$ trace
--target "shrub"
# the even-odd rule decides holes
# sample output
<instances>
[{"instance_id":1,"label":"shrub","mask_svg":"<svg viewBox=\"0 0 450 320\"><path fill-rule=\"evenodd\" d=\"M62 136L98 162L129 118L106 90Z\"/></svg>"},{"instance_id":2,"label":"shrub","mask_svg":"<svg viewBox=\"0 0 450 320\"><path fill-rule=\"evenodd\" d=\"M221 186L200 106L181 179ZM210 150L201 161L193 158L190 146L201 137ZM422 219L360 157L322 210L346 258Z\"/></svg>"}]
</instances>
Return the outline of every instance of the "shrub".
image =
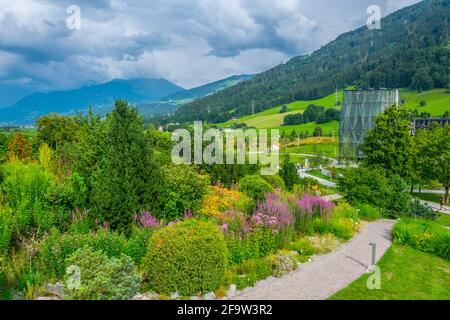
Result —
<instances>
[{"instance_id":1,"label":"shrub","mask_svg":"<svg viewBox=\"0 0 450 320\"><path fill-rule=\"evenodd\" d=\"M272 275L272 262L270 257L263 257L265 258L246 260L241 264L233 266L230 270L231 274L232 273L230 281L225 285L235 284L238 290L241 290L245 288L250 286L254 286L257 281L265 279Z\"/></svg>"},{"instance_id":2,"label":"shrub","mask_svg":"<svg viewBox=\"0 0 450 320\"><path fill-rule=\"evenodd\" d=\"M253 201L242 193L237 191L228 189L218 186L210 186L208 189L208 194L204 198L201 205L201 208L198 212L203 215L222 219L226 217L226 212L231 210L235 208L239 211L247 213L253 206Z\"/></svg>"},{"instance_id":3,"label":"shrub","mask_svg":"<svg viewBox=\"0 0 450 320\"><path fill-rule=\"evenodd\" d=\"M357 168L348 169L344 172L343 176L338 179L338 186L340 191L345 195L345 199L352 204L361 203L365 203L383 209L383 216L396 217L409 214L411 210L411 197L407 191L408 187L399 176L387 177L386 171L380 168L369 168L361 166Z\"/></svg>"},{"instance_id":4,"label":"shrub","mask_svg":"<svg viewBox=\"0 0 450 320\"><path fill-rule=\"evenodd\" d=\"M276 277L280 277L288 273L297 269L299 264L297 260L294 255L290 252L285 252L283 251L273 256L272 257L271 262L272 260L272 275Z\"/></svg>"},{"instance_id":5,"label":"shrub","mask_svg":"<svg viewBox=\"0 0 450 320\"><path fill-rule=\"evenodd\" d=\"M147 253L148 243L151 237L153 230L149 228L134 228L125 246L123 253L131 257L136 264L140 264Z\"/></svg>"},{"instance_id":6,"label":"shrub","mask_svg":"<svg viewBox=\"0 0 450 320\"><path fill-rule=\"evenodd\" d=\"M450 259L450 230L434 222L425 220L405 218L395 225L393 232L394 243L408 245L414 248L446 259Z\"/></svg>"},{"instance_id":7,"label":"shrub","mask_svg":"<svg viewBox=\"0 0 450 320\"><path fill-rule=\"evenodd\" d=\"M12 163L5 166L6 176L1 186L3 191L7 196L7 203L14 213L15 226L18 233L28 233L34 230L43 231L49 230L56 223L56 217L53 208L46 207L46 198L48 191L55 187L54 177L50 174L43 171L40 167L33 165L24 165Z\"/></svg>"},{"instance_id":8,"label":"shrub","mask_svg":"<svg viewBox=\"0 0 450 320\"><path fill-rule=\"evenodd\" d=\"M279 238L280 234L275 233L273 229L265 227L260 227L247 234L242 237L231 235L226 236L226 240L228 251L228 257L229 265L239 264L246 260L262 258L276 251L279 246Z\"/></svg>"},{"instance_id":9,"label":"shrub","mask_svg":"<svg viewBox=\"0 0 450 320\"><path fill-rule=\"evenodd\" d=\"M423 204L417 199L413 201L411 208L411 216L415 218L420 218L432 220L436 220L438 218L439 214L437 211L433 210L433 208L427 204Z\"/></svg>"},{"instance_id":10,"label":"shrub","mask_svg":"<svg viewBox=\"0 0 450 320\"><path fill-rule=\"evenodd\" d=\"M380 210L368 204L358 204L354 206L358 210L358 216L362 219L368 221L373 221L377 220L381 218L381 214Z\"/></svg>"},{"instance_id":11,"label":"shrub","mask_svg":"<svg viewBox=\"0 0 450 320\"><path fill-rule=\"evenodd\" d=\"M38 258L44 270L50 275L57 278L61 278L65 272L64 268L66 259L67 259L78 250L88 246L95 250L104 252L109 257L119 257L123 251L125 252L127 241L125 237L116 233L111 232L107 230L103 230L96 233L82 234L62 234L55 230L41 243L41 250Z\"/></svg>"},{"instance_id":12,"label":"shrub","mask_svg":"<svg viewBox=\"0 0 450 320\"><path fill-rule=\"evenodd\" d=\"M282 178L278 175L269 175L265 176L262 176L272 187L276 189L280 189L284 190L286 187L284 182Z\"/></svg>"},{"instance_id":13,"label":"shrub","mask_svg":"<svg viewBox=\"0 0 450 320\"><path fill-rule=\"evenodd\" d=\"M12 214L8 208L0 208L0 256L8 251L10 246L12 236L13 220Z\"/></svg>"},{"instance_id":14,"label":"shrub","mask_svg":"<svg viewBox=\"0 0 450 320\"><path fill-rule=\"evenodd\" d=\"M86 245L84 248L78 250L66 260L66 266L75 266L80 268L80 285L79 289L74 289L67 285L70 274L66 278L66 290L68 299L85 300L124 300L129 299L138 292L140 283L140 278L136 271L131 258L123 254L117 258L109 258L106 254L101 251L95 251Z\"/></svg>"},{"instance_id":15,"label":"shrub","mask_svg":"<svg viewBox=\"0 0 450 320\"><path fill-rule=\"evenodd\" d=\"M192 166L186 165L174 165L163 168L164 182L164 187L161 196L163 200L164 206L163 210L165 219L172 220L183 217L184 212L189 209L196 211L200 208L203 197L206 194L209 183L209 176L196 173Z\"/></svg>"},{"instance_id":16,"label":"shrub","mask_svg":"<svg viewBox=\"0 0 450 320\"><path fill-rule=\"evenodd\" d=\"M297 252L299 255L306 256L310 256L314 254L314 249L312 244L310 240L306 238L302 238L298 240L291 244L290 249Z\"/></svg>"},{"instance_id":17,"label":"shrub","mask_svg":"<svg viewBox=\"0 0 450 320\"><path fill-rule=\"evenodd\" d=\"M273 191L273 187L265 180L261 177L256 175L250 175L252 176L247 176L240 180L240 190L248 196L256 200L260 200L264 199L265 195L266 194Z\"/></svg>"},{"instance_id":18,"label":"shrub","mask_svg":"<svg viewBox=\"0 0 450 320\"><path fill-rule=\"evenodd\" d=\"M219 229L212 223L194 220L188 220L157 231L153 235L149 241L148 252L144 261L144 265L151 288L160 293L167 294L177 292L181 295L191 295L215 290L221 285L227 264L227 250L225 240Z\"/></svg>"}]
</instances>

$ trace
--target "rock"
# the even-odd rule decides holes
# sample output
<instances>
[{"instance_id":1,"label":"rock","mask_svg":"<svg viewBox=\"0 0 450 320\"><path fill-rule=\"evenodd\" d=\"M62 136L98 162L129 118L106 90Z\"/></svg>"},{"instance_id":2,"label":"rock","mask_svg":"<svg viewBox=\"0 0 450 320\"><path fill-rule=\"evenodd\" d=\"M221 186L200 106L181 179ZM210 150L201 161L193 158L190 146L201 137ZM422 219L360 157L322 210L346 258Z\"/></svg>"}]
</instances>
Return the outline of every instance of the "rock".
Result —
<instances>
[{"instance_id":1,"label":"rock","mask_svg":"<svg viewBox=\"0 0 450 320\"><path fill-rule=\"evenodd\" d=\"M210 292L208 293L204 296L204 300L216 300L216 296L214 292Z\"/></svg>"},{"instance_id":2,"label":"rock","mask_svg":"<svg viewBox=\"0 0 450 320\"><path fill-rule=\"evenodd\" d=\"M199 300L201 299L197 296L192 296L191 295L190 300Z\"/></svg>"},{"instance_id":3,"label":"rock","mask_svg":"<svg viewBox=\"0 0 450 320\"><path fill-rule=\"evenodd\" d=\"M55 283L57 284L47 284L46 287L46 292L51 295L54 295L60 298L62 298L64 295L64 284L60 283Z\"/></svg>"},{"instance_id":4,"label":"rock","mask_svg":"<svg viewBox=\"0 0 450 320\"><path fill-rule=\"evenodd\" d=\"M144 300L144 296L142 294L138 294L134 296L130 299L133 300Z\"/></svg>"},{"instance_id":5,"label":"rock","mask_svg":"<svg viewBox=\"0 0 450 320\"><path fill-rule=\"evenodd\" d=\"M180 298L179 294L177 291L175 294L174 292L171 296L171 299L174 300L176 300Z\"/></svg>"}]
</instances>

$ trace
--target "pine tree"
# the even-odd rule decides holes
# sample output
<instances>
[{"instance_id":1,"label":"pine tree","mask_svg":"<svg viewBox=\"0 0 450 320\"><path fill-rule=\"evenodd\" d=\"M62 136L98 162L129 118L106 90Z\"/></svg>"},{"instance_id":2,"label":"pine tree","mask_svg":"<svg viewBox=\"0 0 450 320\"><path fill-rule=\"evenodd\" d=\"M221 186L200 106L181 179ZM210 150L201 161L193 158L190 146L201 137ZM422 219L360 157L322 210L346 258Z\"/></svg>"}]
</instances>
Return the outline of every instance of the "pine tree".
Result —
<instances>
[{"instance_id":1,"label":"pine tree","mask_svg":"<svg viewBox=\"0 0 450 320\"><path fill-rule=\"evenodd\" d=\"M109 125L107 136L107 147L104 158L97 173L97 180L94 186L93 195L93 201L95 212L116 231L128 232L131 227L133 215L141 209L150 210L155 213L162 207L158 202L160 190L162 183L162 177L159 168L155 162L152 148L144 131L143 123L136 109L130 107L127 102L118 100L115 104L115 108L108 117Z\"/></svg>"}]
</instances>

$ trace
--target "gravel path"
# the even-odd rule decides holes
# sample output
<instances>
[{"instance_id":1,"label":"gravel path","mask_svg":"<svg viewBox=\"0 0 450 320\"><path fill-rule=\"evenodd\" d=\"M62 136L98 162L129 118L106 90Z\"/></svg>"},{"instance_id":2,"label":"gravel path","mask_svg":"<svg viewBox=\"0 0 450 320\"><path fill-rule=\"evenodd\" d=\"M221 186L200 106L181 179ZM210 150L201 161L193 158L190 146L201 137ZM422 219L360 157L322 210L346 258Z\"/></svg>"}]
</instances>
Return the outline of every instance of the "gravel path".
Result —
<instances>
[{"instance_id":1,"label":"gravel path","mask_svg":"<svg viewBox=\"0 0 450 320\"><path fill-rule=\"evenodd\" d=\"M374 222L366 222L361 232L348 242L342 245L335 251L326 255L313 257L311 261L300 265L299 269L281 278L271 278L258 282L256 286L236 293L231 299L236 300L323 300L344 288L364 274L371 264L372 254L372 247L368 244L376 242L376 262L380 259L391 245L391 230L396 221L388 220L381 220Z\"/></svg>"}]
</instances>

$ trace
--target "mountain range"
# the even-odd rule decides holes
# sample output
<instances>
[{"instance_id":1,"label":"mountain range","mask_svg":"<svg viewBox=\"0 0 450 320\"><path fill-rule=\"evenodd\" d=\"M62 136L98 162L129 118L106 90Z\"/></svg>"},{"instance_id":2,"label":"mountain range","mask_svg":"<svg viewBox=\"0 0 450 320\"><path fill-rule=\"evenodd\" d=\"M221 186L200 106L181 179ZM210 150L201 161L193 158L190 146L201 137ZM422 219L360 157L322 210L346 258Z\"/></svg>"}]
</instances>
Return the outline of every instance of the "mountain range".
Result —
<instances>
[{"instance_id":1,"label":"mountain range","mask_svg":"<svg viewBox=\"0 0 450 320\"><path fill-rule=\"evenodd\" d=\"M165 79L153 79L141 78L128 80L116 79L106 83L84 87L72 90L43 93L38 92L29 95L17 102L11 107L0 109L0 124L33 124L38 117L53 112L65 115L71 115L87 111L91 106L96 113L104 114L112 108L116 99L123 99L137 106L140 112L146 116L153 116L157 114L167 114L172 112L182 104L214 93L252 77L251 75L234 76L198 87L187 90Z\"/></svg>"},{"instance_id":2,"label":"mountain range","mask_svg":"<svg viewBox=\"0 0 450 320\"><path fill-rule=\"evenodd\" d=\"M448 87L450 83L450 49L449 42L450 0L426 0L400 10L386 17L381 20L381 29L369 29L367 25L342 35L313 53L296 57L285 63L257 75L251 79L219 92L186 104L177 110L174 116L164 121L189 122L195 120L201 120L216 123L224 122L234 117L239 117L263 111L273 107L299 100L313 100L329 95L336 90L352 86L359 88L409 88L417 90L425 90Z\"/></svg>"}]
</instances>

